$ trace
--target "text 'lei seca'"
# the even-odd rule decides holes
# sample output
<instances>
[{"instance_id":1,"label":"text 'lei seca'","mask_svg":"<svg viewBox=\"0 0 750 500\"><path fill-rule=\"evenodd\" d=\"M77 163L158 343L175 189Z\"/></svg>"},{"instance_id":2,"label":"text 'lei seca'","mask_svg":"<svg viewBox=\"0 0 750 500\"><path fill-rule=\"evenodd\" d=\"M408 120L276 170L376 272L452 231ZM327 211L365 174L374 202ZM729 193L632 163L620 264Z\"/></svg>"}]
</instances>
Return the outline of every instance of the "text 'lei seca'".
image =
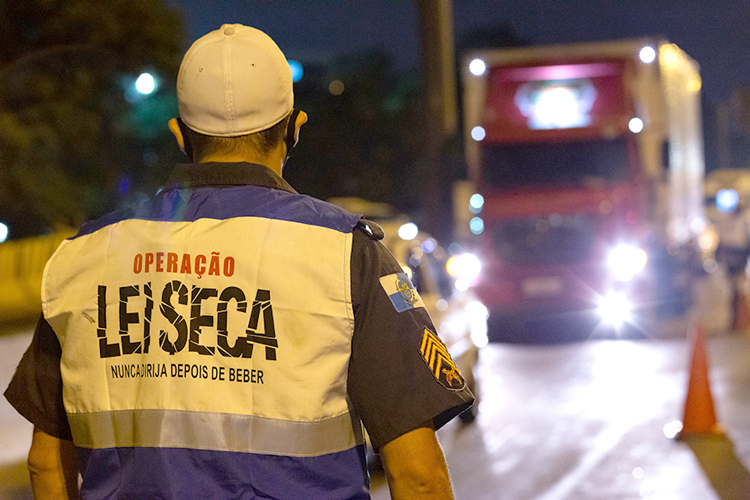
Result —
<instances>
[{"instance_id":1,"label":"text 'lei seca'","mask_svg":"<svg viewBox=\"0 0 750 500\"><path fill-rule=\"evenodd\" d=\"M190 291L183 281L175 279L166 283L161 291L158 314L169 323L171 331L158 330L158 348L172 355L183 350L205 356L218 355L235 358L252 358L254 345L265 346L265 358L272 361L276 359L277 340L275 332L270 290L257 289L248 315L248 294L236 285L221 289L192 285ZM151 346L151 326L154 313L154 296L151 282L117 287L119 306L117 341L107 327L107 305L108 285L99 285L97 290L98 304L97 336L99 341L99 352L101 359L133 354L148 353ZM200 254L193 257L189 254L180 254L169 252L136 254L132 271L136 274L143 272L155 273L194 274L199 278L204 274L231 277L235 269L235 261L231 256L220 260L219 253L213 251L210 258ZM228 327L230 314L241 314L247 316L247 326L243 334L230 334ZM201 327L215 327L217 331L216 345L207 345L201 337ZM131 301L141 297L146 298L142 310L134 310ZM136 336L143 340L134 340L130 330L142 323L142 334ZM189 307L189 319L178 312L177 304ZM205 313L208 309L217 311L215 315ZM258 328L262 318L263 332ZM210 300L212 307L206 307Z\"/></svg>"}]
</instances>

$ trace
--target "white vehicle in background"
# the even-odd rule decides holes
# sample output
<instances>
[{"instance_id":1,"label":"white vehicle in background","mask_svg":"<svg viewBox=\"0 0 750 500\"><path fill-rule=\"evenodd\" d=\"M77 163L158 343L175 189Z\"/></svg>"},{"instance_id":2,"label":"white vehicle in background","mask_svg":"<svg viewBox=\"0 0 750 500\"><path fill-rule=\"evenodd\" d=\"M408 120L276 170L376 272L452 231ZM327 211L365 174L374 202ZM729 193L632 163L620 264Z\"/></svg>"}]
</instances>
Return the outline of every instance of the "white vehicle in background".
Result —
<instances>
[{"instance_id":1,"label":"white vehicle in background","mask_svg":"<svg viewBox=\"0 0 750 500\"><path fill-rule=\"evenodd\" d=\"M385 236L382 242L391 251L413 283L421 298L450 354L473 393L477 395L475 378L473 372L478 360L479 349L487 344L487 309L468 289L468 285L478 273L478 260L467 254L452 256L430 235L420 230L407 216L398 213L388 204L368 202L359 198L333 198L328 201L354 213L360 213L383 228ZM476 418L477 406L476 402L471 408L459 416L467 424Z\"/></svg>"}]
</instances>

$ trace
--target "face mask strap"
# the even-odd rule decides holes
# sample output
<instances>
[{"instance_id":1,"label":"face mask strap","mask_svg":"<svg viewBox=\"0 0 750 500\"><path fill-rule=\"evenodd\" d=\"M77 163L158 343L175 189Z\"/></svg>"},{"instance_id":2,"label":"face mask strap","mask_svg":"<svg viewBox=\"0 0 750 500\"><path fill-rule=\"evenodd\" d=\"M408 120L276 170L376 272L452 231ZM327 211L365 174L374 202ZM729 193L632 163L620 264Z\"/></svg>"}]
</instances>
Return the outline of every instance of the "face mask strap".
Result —
<instances>
[{"instance_id":1,"label":"face mask strap","mask_svg":"<svg viewBox=\"0 0 750 500\"><path fill-rule=\"evenodd\" d=\"M191 161L194 161L193 156L192 146L190 142L190 136L188 130L188 128L180 118L177 118L177 122L183 138L184 147L183 152L189 157Z\"/></svg>"},{"instance_id":2,"label":"face mask strap","mask_svg":"<svg viewBox=\"0 0 750 500\"><path fill-rule=\"evenodd\" d=\"M292 149L296 144L297 140L295 132L296 130L296 120L300 112L299 110L293 110L290 116L286 131L285 140L287 149L287 153L285 163L288 159L291 153Z\"/></svg>"}]
</instances>

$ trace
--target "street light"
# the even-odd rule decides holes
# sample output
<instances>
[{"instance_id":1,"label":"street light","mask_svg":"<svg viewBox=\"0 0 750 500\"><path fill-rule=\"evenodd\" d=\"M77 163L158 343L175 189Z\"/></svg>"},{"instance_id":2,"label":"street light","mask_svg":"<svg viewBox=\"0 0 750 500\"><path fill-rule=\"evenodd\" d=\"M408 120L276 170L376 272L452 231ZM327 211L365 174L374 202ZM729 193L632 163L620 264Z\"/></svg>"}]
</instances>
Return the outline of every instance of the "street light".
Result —
<instances>
[{"instance_id":1,"label":"street light","mask_svg":"<svg viewBox=\"0 0 750 500\"><path fill-rule=\"evenodd\" d=\"M303 67L301 63L295 60L289 60L288 63L292 76L293 82L298 82L302 79L303 73Z\"/></svg>"},{"instance_id":2,"label":"street light","mask_svg":"<svg viewBox=\"0 0 750 500\"><path fill-rule=\"evenodd\" d=\"M135 103L153 94L159 88L159 81L157 77L148 72L144 71L135 79L131 76L125 76L121 77L121 84L124 90L125 98L131 104Z\"/></svg>"},{"instance_id":3,"label":"street light","mask_svg":"<svg viewBox=\"0 0 750 500\"><path fill-rule=\"evenodd\" d=\"M148 72L143 72L137 79L135 83L135 87L138 92L144 95L148 95L154 92L156 88L156 81L154 77Z\"/></svg>"},{"instance_id":4,"label":"street light","mask_svg":"<svg viewBox=\"0 0 750 500\"><path fill-rule=\"evenodd\" d=\"M2 243L6 241L9 233L8 226L5 224L0 222L0 243Z\"/></svg>"}]
</instances>

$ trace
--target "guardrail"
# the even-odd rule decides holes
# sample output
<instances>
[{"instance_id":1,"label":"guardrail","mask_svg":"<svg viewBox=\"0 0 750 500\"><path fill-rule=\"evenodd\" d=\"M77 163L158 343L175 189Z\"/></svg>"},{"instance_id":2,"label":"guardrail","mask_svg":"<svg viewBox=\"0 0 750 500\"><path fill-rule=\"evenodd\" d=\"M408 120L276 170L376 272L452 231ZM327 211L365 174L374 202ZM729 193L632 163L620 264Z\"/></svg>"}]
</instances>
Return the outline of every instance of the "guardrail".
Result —
<instances>
[{"instance_id":1,"label":"guardrail","mask_svg":"<svg viewBox=\"0 0 750 500\"><path fill-rule=\"evenodd\" d=\"M5 322L31 319L38 315L41 310L41 298L40 294L43 271L47 261L57 248L62 240L75 235L76 231L71 229L65 229L43 236L12 241L0 244L0 322Z\"/></svg>"}]
</instances>

